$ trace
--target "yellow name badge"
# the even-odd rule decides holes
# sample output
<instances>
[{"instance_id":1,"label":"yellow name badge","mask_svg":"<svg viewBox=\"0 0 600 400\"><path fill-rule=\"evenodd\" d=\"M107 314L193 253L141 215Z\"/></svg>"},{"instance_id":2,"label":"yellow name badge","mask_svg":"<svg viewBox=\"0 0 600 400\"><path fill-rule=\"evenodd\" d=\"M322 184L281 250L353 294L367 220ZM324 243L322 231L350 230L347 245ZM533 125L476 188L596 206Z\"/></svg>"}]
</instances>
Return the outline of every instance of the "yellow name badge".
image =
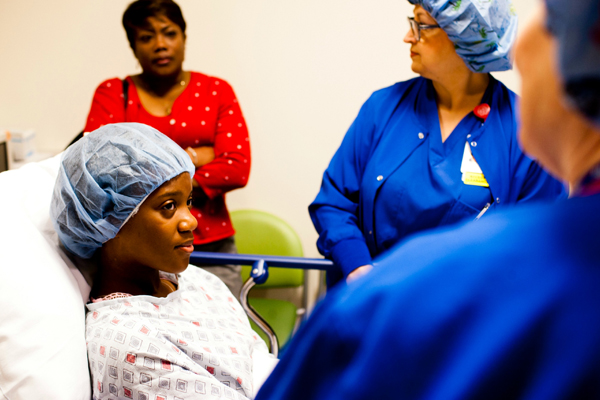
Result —
<instances>
[{"instance_id":1,"label":"yellow name badge","mask_svg":"<svg viewBox=\"0 0 600 400\"><path fill-rule=\"evenodd\" d=\"M484 176L482 173L470 173L466 172L468 173L463 173L462 178L462 182L463 180L464 184L485 187L489 187L489 185Z\"/></svg>"},{"instance_id":2,"label":"yellow name badge","mask_svg":"<svg viewBox=\"0 0 600 400\"><path fill-rule=\"evenodd\" d=\"M477 163L472 155L468 142L466 142L464 150L462 162L461 164L462 180L464 184L469 185L485 187L490 187L481 169Z\"/></svg>"}]
</instances>

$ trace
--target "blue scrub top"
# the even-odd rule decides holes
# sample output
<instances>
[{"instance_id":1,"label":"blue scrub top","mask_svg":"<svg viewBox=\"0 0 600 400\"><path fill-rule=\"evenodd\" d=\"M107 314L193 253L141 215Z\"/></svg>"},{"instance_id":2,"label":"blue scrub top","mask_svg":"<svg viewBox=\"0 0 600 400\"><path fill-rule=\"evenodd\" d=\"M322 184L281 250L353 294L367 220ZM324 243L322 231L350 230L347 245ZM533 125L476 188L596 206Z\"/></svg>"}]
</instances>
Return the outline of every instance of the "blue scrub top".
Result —
<instances>
[{"instance_id":1,"label":"blue scrub top","mask_svg":"<svg viewBox=\"0 0 600 400\"><path fill-rule=\"evenodd\" d=\"M256 400L447 399L600 399L600 267L600 195L552 202L526 205L500 211L477 222L433 230L408 240L377 260L373 271L360 280L347 285L339 285L326 296L290 343L278 365L258 393Z\"/></svg>"},{"instance_id":2,"label":"blue scrub top","mask_svg":"<svg viewBox=\"0 0 600 400\"><path fill-rule=\"evenodd\" d=\"M309 208L312 220L320 236L317 245L322 254L332 259L340 269L338 276L329 278L330 282L345 276L359 266L372 263L372 258L384 252L410 234L476 217L487 204L491 205L486 214L491 214L496 207L526 201L557 198L565 195L564 186L546 173L520 150L516 137L517 130L515 110L516 95L490 75L490 83L481 102L490 104L491 110L486 122L472 112L463 119L448 138L442 144L435 90L430 80L418 78L375 92L364 105L325 172L320 192ZM466 143L483 172L490 187L468 185L463 182L461 168Z\"/></svg>"},{"instance_id":3,"label":"blue scrub top","mask_svg":"<svg viewBox=\"0 0 600 400\"><path fill-rule=\"evenodd\" d=\"M434 87L430 81L426 81L423 99L417 102L417 115L422 116L424 135L423 141L397 169L393 171L381 186L377 195L374 210L376 228L374 234L378 253L387 250L397 242L399 238L422 230L453 223L471 215L477 215L486 205L494 202L489 187L463 184L461 167L467 136L482 126L483 121L471 113L460 122L446 141L442 142ZM404 118L392 117L389 124L389 129L396 132L406 129ZM489 85L481 103L491 102L491 90L494 85ZM384 149L386 156L394 152L389 149Z\"/></svg>"}]
</instances>

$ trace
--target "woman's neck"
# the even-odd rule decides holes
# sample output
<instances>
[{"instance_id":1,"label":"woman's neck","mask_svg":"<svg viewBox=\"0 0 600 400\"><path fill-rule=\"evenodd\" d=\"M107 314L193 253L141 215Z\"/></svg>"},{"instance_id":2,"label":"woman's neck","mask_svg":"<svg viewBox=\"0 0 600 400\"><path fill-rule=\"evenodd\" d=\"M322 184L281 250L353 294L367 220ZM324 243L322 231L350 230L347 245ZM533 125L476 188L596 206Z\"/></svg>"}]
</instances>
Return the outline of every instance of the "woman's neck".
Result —
<instances>
[{"instance_id":1,"label":"woman's neck","mask_svg":"<svg viewBox=\"0 0 600 400\"><path fill-rule=\"evenodd\" d=\"M474 108L480 104L484 94L490 82L490 78L489 74L474 73L468 70L461 73L450 74L440 79L432 80L433 85L436 93L436 97L442 142L444 142L464 117L470 113Z\"/></svg>"},{"instance_id":2,"label":"woman's neck","mask_svg":"<svg viewBox=\"0 0 600 400\"><path fill-rule=\"evenodd\" d=\"M161 282L158 270L141 266L125 266L121 263L108 257L101 250L99 270L94 280L91 296L95 298L118 292L134 295L154 295L162 292Z\"/></svg>"},{"instance_id":3,"label":"woman's neck","mask_svg":"<svg viewBox=\"0 0 600 400\"><path fill-rule=\"evenodd\" d=\"M576 191L579 187L581 182L592 169L600 165L600 131L588 125L587 129L579 126L580 130L577 134L573 133L574 138L571 145L563 147L565 156L562 163L563 175Z\"/></svg>"},{"instance_id":4,"label":"woman's neck","mask_svg":"<svg viewBox=\"0 0 600 400\"><path fill-rule=\"evenodd\" d=\"M163 117L171 114L172 108L176 100L183 92L189 83L191 78L191 73L187 71L182 71L171 76L165 77L150 76L144 73L132 77L134 83L141 103L144 109L152 115L159 117Z\"/></svg>"},{"instance_id":5,"label":"woman's neck","mask_svg":"<svg viewBox=\"0 0 600 400\"><path fill-rule=\"evenodd\" d=\"M146 91L153 94L158 97L164 97L174 88L178 89L189 81L189 73L181 69L178 73L169 76L159 77L152 75L143 72L137 76Z\"/></svg>"},{"instance_id":6,"label":"woman's neck","mask_svg":"<svg viewBox=\"0 0 600 400\"><path fill-rule=\"evenodd\" d=\"M114 293L125 293L133 295L155 295L162 292L162 285L158 274L150 279L146 279L142 280L138 279L128 279L118 275L101 267L101 270L98 274L94 283L90 297L99 298Z\"/></svg>"},{"instance_id":7,"label":"woman's neck","mask_svg":"<svg viewBox=\"0 0 600 400\"><path fill-rule=\"evenodd\" d=\"M467 109L471 111L479 104L489 84L490 78L489 74L474 73L468 70L468 72L445 77L439 80L432 81L436 92L438 107L449 111L458 111Z\"/></svg>"}]
</instances>

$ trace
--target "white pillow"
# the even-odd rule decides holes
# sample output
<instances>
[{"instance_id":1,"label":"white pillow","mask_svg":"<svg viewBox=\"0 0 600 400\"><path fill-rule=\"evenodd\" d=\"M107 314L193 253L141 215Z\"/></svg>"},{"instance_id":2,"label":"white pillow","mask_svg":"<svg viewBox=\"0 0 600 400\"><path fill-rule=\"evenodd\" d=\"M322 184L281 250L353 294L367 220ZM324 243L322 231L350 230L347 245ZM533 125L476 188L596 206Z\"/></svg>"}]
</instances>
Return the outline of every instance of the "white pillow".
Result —
<instances>
[{"instance_id":1,"label":"white pillow","mask_svg":"<svg viewBox=\"0 0 600 400\"><path fill-rule=\"evenodd\" d=\"M58 239L49 217L49 205L61 155L42 162L28 164L17 170L0 173L0 398L8 400L35 399L85 400L92 398L85 344L85 319L84 304L89 294L89 287L79 272L58 247Z\"/></svg>"}]
</instances>

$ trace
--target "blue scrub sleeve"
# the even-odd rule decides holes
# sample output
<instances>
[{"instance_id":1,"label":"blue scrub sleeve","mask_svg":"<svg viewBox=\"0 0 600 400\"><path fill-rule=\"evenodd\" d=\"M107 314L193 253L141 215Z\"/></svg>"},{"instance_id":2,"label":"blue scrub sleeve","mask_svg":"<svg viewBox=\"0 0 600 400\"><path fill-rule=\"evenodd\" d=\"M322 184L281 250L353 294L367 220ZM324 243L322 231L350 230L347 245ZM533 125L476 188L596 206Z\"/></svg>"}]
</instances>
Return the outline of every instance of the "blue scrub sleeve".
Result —
<instances>
[{"instance_id":1,"label":"blue scrub sleeve","mask_svg":"<svg viewBox=\"0 0 600 400\"><path fill-rule=\"evenodd\" d=\"M333 260L336 265L345 276L358 267L371 263L371 256L359 223L359 210L360 188L363 175L373 144L373 136L375 129L375 123L369 99L362 107L359 114L346 134L341 145L333 157L328 167L324 173L320 191L316 198L309 207L309 212L314 225L319 235L317 246L320 253Z\"/></svg>"},{"instance_id":2,"label":"blue scrub sleeve","mask_svg":"<svg viewBox=\"0 0 600 400\"><path fill-rule=\"evenodd\" d=\"M348 239L340 242L334 246L331 253L331 257L335 264L339 266L342 270L344 277L346 277L355 269L362 266L372 264L372 259L366 244L364 240L358 239Z\"/></svg>"}]
</instances>

